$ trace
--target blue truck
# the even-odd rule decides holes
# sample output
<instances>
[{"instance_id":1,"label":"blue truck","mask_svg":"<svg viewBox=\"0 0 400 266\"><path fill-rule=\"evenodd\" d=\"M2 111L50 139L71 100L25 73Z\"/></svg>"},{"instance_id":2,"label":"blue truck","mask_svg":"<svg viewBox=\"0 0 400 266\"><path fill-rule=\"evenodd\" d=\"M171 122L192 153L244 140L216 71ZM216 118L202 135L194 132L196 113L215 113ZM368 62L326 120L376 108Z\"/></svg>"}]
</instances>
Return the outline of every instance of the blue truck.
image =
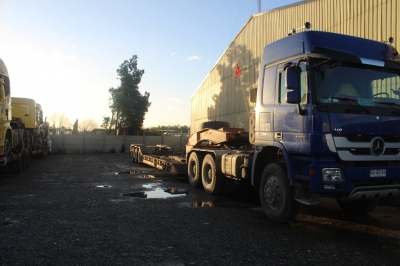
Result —
<instances>
[{"instance_id":1,"label":"blue truck","mask_svg":"<svg viewBox=\"0 0 400 266\"><path fill-rule=\"evenodd\" d=\"M399 195L400 185L400 56L390 42L379 42L352 36L318 31L305 31L287 37L266 46L261 60L255 117L255 149L251 169L251 179L252 185L259 187L260 199L267 216L275 221L288 221L295 217L299 203L310 204L318 204L321 196L335 197L343 210L361 213L369 212L375 207L380 198Z\"/></svg>"},{"instance_id":2,"label":"blue truck","mask_svg":"<svg viewBox=\"0 0 400 266\"><path fill-rule=\"evenodd\" d=\"M295 218L300 204L314 205L320 202L321 197L334 197L343 210L358 213L369 213L377 204L380 198L400 196L400 56L390 42L381 42L335 33L307 30L286 37L266 46L261 59L257 92L252 93L256 107L251 114L249 131L242 128L232 128L224 121L208 121L203 123L202 129L189 137L184 158L180 163L186 164L189 182L194 187L203 187L207 194L219 194L229 191L232 184L246 181L258 189L261 203L265 213L270 220L287 223ZM131 150L133 161L143 163L143 147L132 145ZM173 164L163 161L155 163L151 160L148 165L157 165L161 169L174 169Z\"/></svg>"}]
</instances>

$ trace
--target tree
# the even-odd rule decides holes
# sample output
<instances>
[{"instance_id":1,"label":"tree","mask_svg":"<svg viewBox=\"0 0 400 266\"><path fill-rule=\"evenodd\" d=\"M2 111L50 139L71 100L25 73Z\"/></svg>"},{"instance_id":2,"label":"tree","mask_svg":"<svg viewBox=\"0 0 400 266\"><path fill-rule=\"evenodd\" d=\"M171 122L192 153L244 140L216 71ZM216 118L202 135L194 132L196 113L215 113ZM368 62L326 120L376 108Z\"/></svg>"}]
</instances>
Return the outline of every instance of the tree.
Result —
<instances>
[{"instance_id":1,"label":"tree","mask_svg":"<svg viewBox=\"0 0 400 266\"><path fill-rule=\"evenodd\" d=\"M67 128L71 128L72 124L69 118L63 113L53 112L47 119L52 127L55 129Z\"/></svg>"},{"instance_id":2,"label":"tree","mask_svg":"<svg viewBox=\"0 0 400 266\"><path fill-rule=\"evenodd\" d=\"M108 129L116 132L116 130L126 128L130 132L138 130L142 127L145 115L147 112L151 104L149 101L150 93L146 92L142 95L139 91L139 84L144 73L144 70L139 70L137 67L137 56L133 55L131 59L124 61L117 70L118 75L121 83L117 88L109 88L110 98L110 103L111 117L103 117L103 122L102 127L104 128L108 125Z\"/></svg>"},{"instance_id":3,"label":"tree","mask_svg":"<svg viewBox=\"0 0 400 266\"><path fill-rule=\"evenodd\" d=\"M91 132L91 131L97 127L98 127L98 125L96 121L90 118L89 119L85 119L80 122L79 121L78 127L78 131L83 134L87 134Z\"/></svg>"}]
</instances>

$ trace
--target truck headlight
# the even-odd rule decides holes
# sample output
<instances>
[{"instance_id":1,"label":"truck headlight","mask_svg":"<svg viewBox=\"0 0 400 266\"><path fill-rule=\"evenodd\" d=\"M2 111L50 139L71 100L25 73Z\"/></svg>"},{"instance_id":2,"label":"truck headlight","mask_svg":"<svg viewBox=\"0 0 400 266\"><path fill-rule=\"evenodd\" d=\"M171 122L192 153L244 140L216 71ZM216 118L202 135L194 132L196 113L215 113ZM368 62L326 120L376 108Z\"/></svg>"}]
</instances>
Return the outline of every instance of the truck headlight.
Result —
<instances>
[{"instance_id":1,"label":"truck headlight","mask_svg":"<svg viewBox=\"0 0 400 266\"><path fill-rule=\"evenodd\" d=\"M336 182L334 183L344 182L345 180L344 175L342 170L338 168L323 168L322 171L322 178L323 182Z\"/></svg>"}]
</instances>

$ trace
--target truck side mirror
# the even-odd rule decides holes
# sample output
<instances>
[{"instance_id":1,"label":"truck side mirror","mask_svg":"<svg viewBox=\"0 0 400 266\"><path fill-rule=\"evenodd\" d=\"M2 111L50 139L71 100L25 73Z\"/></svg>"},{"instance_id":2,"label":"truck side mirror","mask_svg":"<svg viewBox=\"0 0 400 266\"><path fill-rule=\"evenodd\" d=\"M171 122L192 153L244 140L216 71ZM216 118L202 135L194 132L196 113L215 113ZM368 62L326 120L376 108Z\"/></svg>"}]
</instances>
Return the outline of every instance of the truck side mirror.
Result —
<instances>
[{"instance_id":1,"label":"truck side mirror","mask_svg":"<svg viewBox=\"0 0 400 266\"><path fill-rule=\"evenodd\" d=\"M289 103L294 103L292 104L300 103L301 98L300 95L301 88L300 85L300 76L301 70L300 66L292 66L286 69L286 88L288 91L286 95L286 102Z\"/></svg>"}]
</instances>

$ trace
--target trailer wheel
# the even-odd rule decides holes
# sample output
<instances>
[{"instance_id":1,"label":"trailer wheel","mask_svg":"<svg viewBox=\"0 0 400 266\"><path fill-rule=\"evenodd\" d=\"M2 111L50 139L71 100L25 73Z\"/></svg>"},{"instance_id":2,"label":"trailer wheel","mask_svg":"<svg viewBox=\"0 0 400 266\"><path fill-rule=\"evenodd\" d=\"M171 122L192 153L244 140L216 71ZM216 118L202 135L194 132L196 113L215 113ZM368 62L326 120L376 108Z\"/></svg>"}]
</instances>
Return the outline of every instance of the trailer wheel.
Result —
<instances>
[{"instance_id":1,"label":"trailer wheel","mask_svg":"<svg viewBox=\"0 0 400 266\"><path fill-rule=\"evenodd\" d=\"M342 209L343 211L348 212L359 214L365 214L370 212L375 208L379 201L379 198L374 198L372 199L359 200L355 200L347 201L337 200L337 202Z\"/></svg>"},{"instance_id":2,"label":"trailer wheel","mask_svg":"<svg viewBox=\"0 0 400 266\"><path fill-rule=\"evenodd\" d=\"M9 131L7 131L6 136L4 140L4 157L7 157L11 151L11 146L12 148L11 141L11 135Z\"/></svg>"},{"instance_id":3,"label":"trailer wheel","mask_svg":"<svg viewBox=\"0 0 400 266\"><path fill-rule=\"evenodd\" d=\"M194 152L192 152L189 158L188 165L188 178L191 186L195 188L199 188L202 187L201 174L201 170L200 161L197 154Z\"/></svg>"},{"instance_id":4,"label":"trailer wheel","mask_svg":"<svg viewBox=\"0 0 400 266\"><path fill-rule=\"evenodd\" d=\"M213 156L209 154L207 154L204 158L202 165L201 171L202 181L203 186L206 193L215 195L221 193L224 187L225 181L225 177L222 175L217 175L216 166Z\"/></svg>"},{"instance_id":5,"label":"trailer wheel","mask_svg":"<svg viewBox=\"0 0 400 266\"><path fill-rule=\"evenodd\" d=\"M139 164L141 164L142 158L142 152L140 148L138 149L137 150L136 163Z\"/></svg>"},{"instance_id":6,"label":"trailer wheel","mask_svg":"<svg viewBox=\"0 0 400 266\"><path fill-rule=\"evenodd\" d=\"M132 150L131 151L131 158L133 163L137 163L137 149L138 148L134 147L130 149L134 149Z\"/></svg>"},{"instance_id":7,"label":"trailer wheel","mask_svg":"<svg viewBox=\"0 0 400 266\"><path fill-rule=\"evenodd\" d=\"M299 205L299 204L294 198L292 189L289 184L286 171L284 164L272 163L265 167L261 177L259 192L260 200L265 213L269 219L278 222L287 222L292 221L296 217Z\"/></svg>"}]
</instances>

